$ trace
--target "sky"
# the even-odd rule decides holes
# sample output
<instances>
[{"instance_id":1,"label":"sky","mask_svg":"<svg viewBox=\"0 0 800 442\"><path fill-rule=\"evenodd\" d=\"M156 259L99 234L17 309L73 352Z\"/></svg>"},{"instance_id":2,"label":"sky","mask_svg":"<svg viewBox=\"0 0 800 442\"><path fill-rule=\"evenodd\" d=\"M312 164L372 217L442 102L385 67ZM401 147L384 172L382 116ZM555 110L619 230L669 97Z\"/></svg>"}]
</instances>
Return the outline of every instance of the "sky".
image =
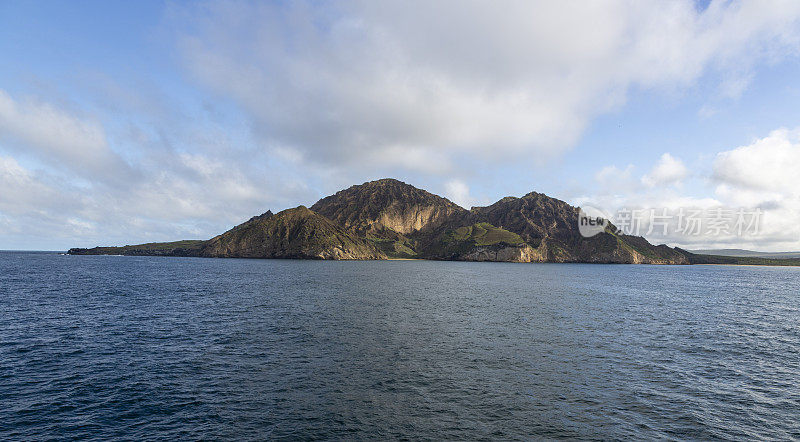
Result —
<instances>
[{"instance_id":1,"label":"sky","mask_svg":"<svg viewBox=\"0 0 800 442\"><path fill-rule=\"evenodd\" d=\"M766 251L800 251L800 1L485 1L197 2L55 1L0 1L0 249L48 250L212 237L258 213L308 205L345 187L390 176L447 197L466 208L536 191L585 207L594 207L620 224L627 213L639 214L641 233L652 242L691 248L744 248ZM694 232L681 228L692 210L707 224ZM725 230L711 225L724 211L727 222Z\"/></svg>"}]
</instances>

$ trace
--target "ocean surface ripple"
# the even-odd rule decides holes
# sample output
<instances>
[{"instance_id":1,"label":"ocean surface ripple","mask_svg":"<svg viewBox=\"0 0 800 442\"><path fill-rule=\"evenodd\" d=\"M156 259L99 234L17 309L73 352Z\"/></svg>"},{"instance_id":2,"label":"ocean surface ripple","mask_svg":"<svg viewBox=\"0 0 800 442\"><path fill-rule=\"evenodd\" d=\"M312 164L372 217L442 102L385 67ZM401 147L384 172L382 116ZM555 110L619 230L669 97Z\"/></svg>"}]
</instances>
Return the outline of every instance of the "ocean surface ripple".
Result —
<instances>
[{"instance_id":1,"label":"ocean surface ripple","mask_svg":"<svg viewBox=\"0 0 800 442\"><path fill-rule=\"evenodd\" d=\"M304 439L664 439L683 440L800 439L800 268L472 263L411 261L351 262L92 256L65 256L49 253L0 252L0 439Z\"/></svg>"}]
</instances>

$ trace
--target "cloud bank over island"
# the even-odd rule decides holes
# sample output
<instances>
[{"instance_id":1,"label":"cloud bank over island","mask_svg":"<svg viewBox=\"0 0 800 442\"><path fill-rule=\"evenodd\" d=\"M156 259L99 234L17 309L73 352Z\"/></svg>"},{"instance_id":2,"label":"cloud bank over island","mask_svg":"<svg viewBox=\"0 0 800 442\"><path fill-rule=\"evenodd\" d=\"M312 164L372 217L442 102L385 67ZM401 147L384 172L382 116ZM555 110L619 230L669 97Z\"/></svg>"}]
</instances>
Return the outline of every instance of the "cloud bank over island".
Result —
<instances>
[{"instance_id":1,"label":"cloud bank over island","mask_svg":"<svg viewBox=\"0 0 800 442\"><path fill-rule=\"evenodd\" d=\"M265 146L294 151L300 159L346 166L365 161L398 163L399 167L449 174L460 156L468 155L491 161L501 152L549 157L572 148L593 117L624 105L628 91L633 88L675 89L689 86L709 70L727 77L720 87L729 89L732 81L744 89L750 68L760 61L797 53L799 5L791 2L775 3L769 8L755 2L731 3L715 2L700 12L693 2L506 2L500 6L489 2L345 2L321 6L302 2L287 4L212 3L190 12L192 26L178 35L186 67L198 81L244 108ZM397 152L410 153L417 161L397 162Z\"/></svg>"}]
</instances>

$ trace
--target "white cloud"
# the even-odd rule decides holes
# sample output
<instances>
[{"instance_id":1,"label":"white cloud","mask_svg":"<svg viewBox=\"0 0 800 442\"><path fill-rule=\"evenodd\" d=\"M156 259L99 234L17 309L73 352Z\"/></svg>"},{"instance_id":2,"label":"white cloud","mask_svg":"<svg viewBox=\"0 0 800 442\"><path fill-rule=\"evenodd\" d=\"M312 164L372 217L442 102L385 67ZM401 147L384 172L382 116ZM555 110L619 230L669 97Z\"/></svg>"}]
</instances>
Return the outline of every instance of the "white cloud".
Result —
<instances>
[{"instance_id":1,"label":"white cloud","mask_svg":"<svg viewBox=\"0 0 800 442\"><path fill-rule=\"evenodd\" d=\"M608 186L600 186L595 194L574 198L572 202L603 208L615 215L620 209L645 210L639 214L644 219L640 233L648 236L649 210L654 209L657 216L665 209L674 217L682 207L685 211L701 209L705 220L717 207L733 211L734 217L740 209L748 216L758 211L761 215L757 230L740 236L734 231L717 235L711 234L705 226L698 235L688 235L676 232L678 218L670 219L669 235L664 236L655 231L647 237L653 242L663 242L690 248L723 248L728 247L772 251L800 250L800 189L797 185L797 174L800 169L800 130L779 129L749 144L718 153L713 159L712 170L705 178L714 186L708 189L711 196L704 197L684 194L683 188L663 185L676 182L690 174L688 168L670 154L665 154L643 181L650 185L620 193ZM602 168L597 174L598 181L603 183L625 175L631 167L623 171L613 166ZM704 194L703 190L695 188L694 193ZM698 169L705 166L697 164Z\"/></svg>"},{"instance_id":2,"label":"white cloud","mask_svg":"<svg viewBox=\"0 0 800 442\"><path fill-rule=\"evenodd\" d=\"M452 201L461 206L468 209L472 206L475 201L471 196L469 186L464 182L455 178L445 183L445 196Z\"/></svg>"},{"instance_id":3,"label":"white cloud","mask_svg":"<svg viewBox=\"0 0 800 442\"><path fill-rule=\"evenodd\" d=\"M720 93L723 98L737 99L741 97L741 96L750 84L753 78L752 72L744 75L740 74L731 76L728 78L724 79L720 85Z\"/></svg>"},{"instance_id":4,"label":"white cloud","mask_svg":"<svg viewBox=\"0 0 800 442\"><path fill-rule=\"evenodd\" d=\"M53 186L39 180L34 173L20 165L13 157L0 157L0 212L11 215L44 213L48 211L59 210L70 204L76 205L75 198L66 198Z\"/></svg>"},{"instance_id":5,"label":"white cloud","mask_svg":"<svg viewBox=\"0 0 800 442\"><path fill-rule=\"evenodd\" d=\"M704 120L708 119L712 117L718 113L718 109L712 106L708 105L704 105L699 108L697 113L699 118Z\"/></svg>"},{"instance_id":6,"label":"white cloud","mask_svg":"<svg viewBox=\"0 0 800 442\"><path fill-rule=\"evenodd\" d=\"M797 50L800 3L714 2L701 12L692 1L644 3L620 0L575 4L559 2L511 1L503 3L442 1L310 3L208 3L179 15L195 22L183 28L181 48L192 76L223 96L231 98L250 114L257 132L267 145L297 149L310 161L332 164L350 163L353 158L382 158L399 168L432 172L431 163L423 159L435 155L458 159L465 155L491 161L508 161L509 156L532 152L537 159L553 156L572 146L592 117L621 105L630 87L670 89L689 85L710 69L732 73L729 94L744 89L750 66L761 57L777 58ZM410 146L419 161L405 161L393 152Z\"/></svg>"},{"instance_id":7,"label":"white cloud","mask_svg":"<svg viewBox=\"0 0 800 442\"><path fill-rule=\"evenodd\" d=\"M232 147L232 140L208 127L192 127L188 138L181 142L191 146L191 152L179 151L159 140L166 132L157 126L158 139L139 134L128 151L133 166L122 160L110 147L104 126L99 122L88 121L39 99L15 100L0 90L0 217L5 228L0 234L0 249L11 247L31 247L35 244L65 244L78 246L168 240L185 237L208 238L268 208L279 210L299 199L312 199L307 185L278 167L267 165L260 153Z\"/></svg>"},{"instance_id":8,"label":"white cloud","mask_svg":"<svg viewBox=\"0 0 800 442\"><path fill-rule=\"evenodd\" d=\"M636 190L638 184L633 178L634 165L630 164L624 169L620 169L616 166L612 165L603 168L595 174L595 179L603 190L610 192L617 192L628 193Z\"/></svg>"},{"instance_id":9,"label":"white cloud","mask_svg":"<svg viewBox=\"0 0 800 442\"><path fill-rule=\"evenodd\" d=\"M123 174L126 178L131 172L127 164L115 153L109 147L104 130L100 124L80 119L48 103L33 100L17 101L0 89L0 139L7 147L22 146L19 150L32 154L40 160L60 166L65 165L79 175L85 176L102 177L109 180L118 180Z\"/></svg>"},{"instance_id":10,"label":"white cloud","mask_svg":"<svg viewBox=\"0 0 800 442\"><path fill-rule=\"evenodd\" d=\"M760 208L764 212L762 233L764 240L775 243L783 250L800 249L800 225L797 221L800 217L800 189L797 185L797 175L800 168L800 129L790 130L783 128L771 132L768 136L755 140L750 144L719 153L713 162L713 179L719 183L715 190L716 195L736 207Z\"/></svg>"},{"instance_id":11,"label":"white cloud","mask_svg":"<svg viewBox=\"0 0 800 442\"><path fill-rule=\"evenodd\" d=\"M630 179L634 166L630 163L624 170L620 170L617 166L607 166L598 171L595 176L596 180L602 183L606 183L610 181L621 179Z\"/></svg>"},{"instance_id":12,"label":"white cloud","mask_svg":"<svg viewBox=\"0 0 800 442\"><path fill-rule=\"evenodd\" d=\"M713 177L721 182L731 184L741 188L770 191L777 191L782 193L799 194L800 190L797 185L798 171L800 171L800 130L791 131L787 129L779 129L771 133L766 137L756 140L751 144L718 154L713 164Z\"/></svg>"},{"instance_id":13,"label":"white cloud","mask_svg":"<svg viewBox=\"0 0 800 442\"><path fill-rule=\"evenodd\" d=\"M649 187L662 186L675 184L679 184L682 180L688 176L688 170L681 160L674 157L668 153L664 153L660 158L658 162L649 173L642 177L642 183Z\"/></svg>"}]
</instances>

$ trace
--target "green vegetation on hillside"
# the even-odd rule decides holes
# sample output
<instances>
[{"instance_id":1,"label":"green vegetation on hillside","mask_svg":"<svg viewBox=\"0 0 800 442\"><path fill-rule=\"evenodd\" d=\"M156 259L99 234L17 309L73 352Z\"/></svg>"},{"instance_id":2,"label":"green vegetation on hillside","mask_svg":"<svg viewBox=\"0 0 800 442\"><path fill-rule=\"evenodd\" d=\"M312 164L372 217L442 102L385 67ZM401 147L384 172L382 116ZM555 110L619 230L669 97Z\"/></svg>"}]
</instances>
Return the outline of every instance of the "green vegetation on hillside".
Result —
<instances>
[{"instance_id":1,"label":"green vegetation on hillside","mask_svg":"<svg viewBox=\"0 0 800 442\"><path fill-rule=\"evenodd\" d=\"M423 256L441 259L457 259L474 251L476 247L482 247L506 244L514 246L524 244L523 240L519 235L485 222L481 222L446 230L427 245L422 252Z\"/></svg>"},{"instance_id":2,"label":"green vegetation on hillside","mask_svg":"<svg viewBox=\"0 0 800 442\"><path fill-rule=\"evenodd\" d=\"M482 222L467 226L463 226L445 233L443 240L446 243L466 241L472 241L477 246L485 246L499 243L516 244L521 244L524 242L520 236L515 233L494 226L486 222Z\"/></svg>"},{"instance_id":3,"label":"green vegetation on hillside","mask_svg":"<svg viewBox=\"0 0 800 442\"><path fill-rule=\"evenodd\" d=\"M401 258L408 259L417 257L417 253L413 249L409 243L399 240L386 239L368 236L367 239L373 243L379 250L391 258Z\"/></svg>"}]
</instances>

